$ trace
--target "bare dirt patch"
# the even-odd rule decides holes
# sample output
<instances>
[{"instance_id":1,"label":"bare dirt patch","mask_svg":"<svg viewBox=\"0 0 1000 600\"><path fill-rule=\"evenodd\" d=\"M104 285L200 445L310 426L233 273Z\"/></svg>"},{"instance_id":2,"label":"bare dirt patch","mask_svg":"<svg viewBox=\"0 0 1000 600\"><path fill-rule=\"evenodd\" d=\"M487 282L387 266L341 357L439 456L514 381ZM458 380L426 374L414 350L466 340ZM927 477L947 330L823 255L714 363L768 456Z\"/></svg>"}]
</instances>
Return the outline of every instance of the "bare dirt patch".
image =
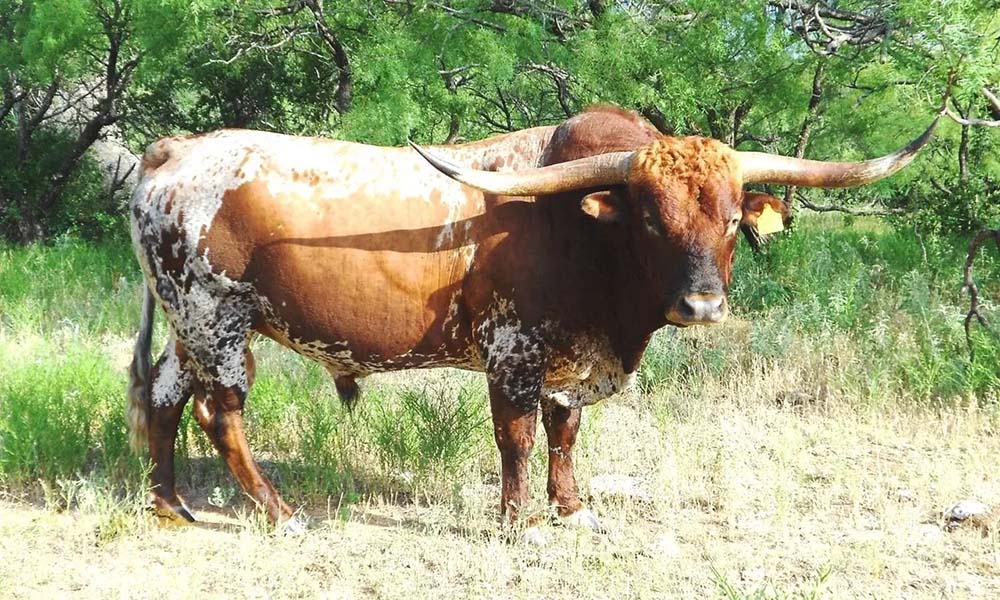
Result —
<instances>
[{"instance_id":1,"label":"bare dirt patch","mask_svg":"<svg viewBox=\"0 0 1000 600\"><path fill-rule=\"evenodd\" d=\"M1000 504L994 461L1000 449L993 415L974 408L938 411L862 410L832 407L789 408L766 404L695 404L668 418L658 416L636 398L623 398L591 410L581 442L578 474L585 494L591 477L613 474L642 478L651 498L597 494L590 503L611 531L603 536L550 524L543 528L550 541L544 548L510 542L495 524L498 489L483 472L456 476L452 498L399 502L377 494L350 505L304 506L311 530L298 537L274 535L243 505L220 511L201 498L194 502L201 522L194 527L154 524L101 543L96 534L101 516L79 511L61 512L7 500L0 509L0 592L11 598L92 597L403 597L625 598L746 596L795 598L817 592L819 597L1000 598L1000 558L995 527L945 527L943 512L956 501L972 497L992 507ZM535 498L544 498L544 460L538 455L532 466Z\"/></svg>"}]
</instances>

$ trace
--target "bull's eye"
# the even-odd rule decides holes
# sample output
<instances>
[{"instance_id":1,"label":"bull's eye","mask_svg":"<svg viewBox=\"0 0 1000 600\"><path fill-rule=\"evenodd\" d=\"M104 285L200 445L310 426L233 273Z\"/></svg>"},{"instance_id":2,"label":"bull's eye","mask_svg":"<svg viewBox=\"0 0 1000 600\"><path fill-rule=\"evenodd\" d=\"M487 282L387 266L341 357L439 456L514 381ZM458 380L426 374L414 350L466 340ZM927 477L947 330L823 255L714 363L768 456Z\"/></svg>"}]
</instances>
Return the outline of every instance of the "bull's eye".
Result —
<instances>
[{"instance_id":1,"label":"bull's eye","mask_svg":"<svg viewBox=\"0 0 1000 600\"><path fill-rule=\"evenodd\" d=\"M649 233L656 235L662 235L662 225L656 217L647 210L643 210L643 219L645 227Z\"/></svg>"},{"instance_id":2,"label":"bull's eye","mask_svg":"<svg viewBox=\"0 0 1000 600\"><path fill-rule=\"evenodd\" d=\"M736 232L742 220L742 216L739 212L730 219L730 220L727 226L726 235L729 236L735 235Z\"/></svg>"}]
</instances>

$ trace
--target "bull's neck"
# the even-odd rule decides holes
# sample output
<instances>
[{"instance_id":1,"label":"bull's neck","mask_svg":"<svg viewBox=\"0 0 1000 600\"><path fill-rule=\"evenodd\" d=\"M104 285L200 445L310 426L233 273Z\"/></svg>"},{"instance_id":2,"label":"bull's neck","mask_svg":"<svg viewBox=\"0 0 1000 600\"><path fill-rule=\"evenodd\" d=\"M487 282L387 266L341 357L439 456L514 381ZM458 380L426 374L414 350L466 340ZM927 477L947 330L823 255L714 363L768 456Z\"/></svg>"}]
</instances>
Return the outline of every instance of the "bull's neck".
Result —
<instances>
[{"instance_id":1,"label":"bull's neck","mask_svg":"<svg viewBox=\"0 0 1000 600\"><path fill-rule=\"evenodd\" d=\"M631 254L618 252L616 275L617 283L614 287L616 293L613 302L618 329L615 342L618 345L624 368L628 371L638 368L643 353L653 333L667 324L662 304L655 292L642 277L637 276Z\"/></svg>"},{"instance_id":2,"label":"bull's neck","mask_svg":"<svg viewBox=\"0 0 1000 600\"><path fill-rule=\"evenodd\" d=\"M635 256L625 226L596 224L586 218L580 219L578 202L561 205L553 203L548 207L554 222L566 225L553 228L554 239L551 254L559 262L562 279L580 282L587 281L584 285L577 283L573 289L587 289L590 295L583 301L586 305L586 316L580 326L585 328L596 323L608 338L625 371L630 372L636 369L652 334L667 324L661 298L637 272Z\"/></svg>"}]
</instances>

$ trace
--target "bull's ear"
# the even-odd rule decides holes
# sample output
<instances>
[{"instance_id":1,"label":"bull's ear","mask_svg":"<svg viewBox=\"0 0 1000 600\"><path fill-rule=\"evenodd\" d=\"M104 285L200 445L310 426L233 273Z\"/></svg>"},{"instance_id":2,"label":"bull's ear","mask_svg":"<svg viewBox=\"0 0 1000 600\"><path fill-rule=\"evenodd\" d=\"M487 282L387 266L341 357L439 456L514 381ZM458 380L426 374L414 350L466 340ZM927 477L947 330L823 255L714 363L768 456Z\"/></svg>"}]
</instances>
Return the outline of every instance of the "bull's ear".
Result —
<instances>
[{"instance_id":1,"label":"bull's ear","mask_svg":"<svg viewBox=\"0 0 1000 600\"><path fill-rule=\"evenodd\" d=\"M601 222L608 223L616 223L624 221L624 209L623 204L624 200L618 192L608 190L589 193L581 200L581 208L583 212Z\"/></svg>"},{"instance_id":2,"label":"bull's ear","mask_svg":"<svg viewBox=\"0 0 1000 600\"><path fill-rule=\"evenodd\" d=\"M780 199L768 194L753 192L747 192L744 197L744 203L742 225L751 227L757 234L764 236L781 231L790 223L790 212L788 206Z\"/></svg>"}]
</instances>

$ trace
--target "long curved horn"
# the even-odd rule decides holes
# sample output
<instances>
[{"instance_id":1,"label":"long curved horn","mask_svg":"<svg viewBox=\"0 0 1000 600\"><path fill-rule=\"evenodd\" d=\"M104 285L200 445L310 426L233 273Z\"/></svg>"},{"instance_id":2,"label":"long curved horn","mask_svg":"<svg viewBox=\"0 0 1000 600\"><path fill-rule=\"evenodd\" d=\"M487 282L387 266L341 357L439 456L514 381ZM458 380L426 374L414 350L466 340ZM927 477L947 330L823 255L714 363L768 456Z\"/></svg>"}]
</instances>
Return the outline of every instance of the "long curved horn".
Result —
<instances>
[{"instance_id":1,"label":"long curved horn","mask_svg":"<svg viewBox=\"0 0 1000 600\"><path fill-rule=\"evenodd\" d=\"M919 151L930 139L938 121L936 118L923 134L904 148L883 157L861 162L830 162L801 159L757 152L738 152L739 160L742 167L744 183L767 183L808 187L837 188L864 185L887 177L898 171L910 163Z\"/></svg>"},{"instance_id":2,"label":"long curved horn","mask_svg":"<svg viewBox=\"0 0 1000 600\"><path fill-rule=\"evenodd\" d=\"M421 147L410 141L411 146L434 167L450 178L490 194L510 196L531 196L552 194L588 188L623 184L626 178L634 152L608 153L538 168L531 168L508 173L477 170L460 166Z\"/></svg>"}]
</instances>

